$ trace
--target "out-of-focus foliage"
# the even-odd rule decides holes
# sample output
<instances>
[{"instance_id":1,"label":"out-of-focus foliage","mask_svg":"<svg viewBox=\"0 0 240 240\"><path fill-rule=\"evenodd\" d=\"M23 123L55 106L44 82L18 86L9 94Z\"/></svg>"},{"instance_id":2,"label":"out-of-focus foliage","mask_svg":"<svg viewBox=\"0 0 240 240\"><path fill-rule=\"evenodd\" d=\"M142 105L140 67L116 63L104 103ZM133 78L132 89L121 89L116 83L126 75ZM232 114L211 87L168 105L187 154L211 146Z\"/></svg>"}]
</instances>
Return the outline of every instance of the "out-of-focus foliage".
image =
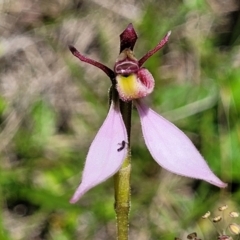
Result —
<instances>
[{"instance_id":1,"label":"out-of-focus foliage","mask_svg":"<svg viewBox=\"0 0 240 240\"><path fill-rule=\"evenodd\" d=\"M219 1L213 0L157 1L137 0L111 2L107 0L102 1L90 0L22 1L4 0L0 2L0 182L0 240L23 240L115 239L115 222L113 190L113 181L109 180L91 190L75 205L70 205L68 201L79 183L88 147L106 115L108 108L108 90L111 83L101 71L74 58L68 50L68 44L73 44L83 53L112 67L119 52L119 35L131 21L140 36L135 48L136 57L140 57L157 44L168 30L172 30L170 41L164 49L151 58L145 65L152 73L156 81L155 91L147 100L154 109L172 121L189 136L206 159L215 173L230 185L227 189L221 190L206 183L176 176L163 170L153 161L142 140L138 116L134 111L132 133L132 201L130 233L130 239L146 240L151 239L173 239L177 236L183 239L191 232L197 232L200 239L217 239L217 232L212 226L200 218L204 213L226 203L236 211L240 210L240 143L240 3L236 0Z\"/></svg>"}]
</instances>

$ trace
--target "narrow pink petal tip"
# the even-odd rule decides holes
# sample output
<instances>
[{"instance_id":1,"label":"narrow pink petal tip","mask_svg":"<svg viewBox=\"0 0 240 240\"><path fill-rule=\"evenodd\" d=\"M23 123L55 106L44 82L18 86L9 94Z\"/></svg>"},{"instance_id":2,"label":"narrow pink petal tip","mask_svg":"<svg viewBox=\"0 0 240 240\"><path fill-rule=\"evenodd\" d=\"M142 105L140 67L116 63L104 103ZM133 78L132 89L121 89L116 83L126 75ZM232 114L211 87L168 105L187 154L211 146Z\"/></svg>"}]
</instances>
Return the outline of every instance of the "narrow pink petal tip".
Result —
<instances>
[{"instance_id":1,"label":"narrow pink petal tip","mask_svg":"<svg viewBox=\"0 0 240 240\"><path fill-rule=\"evenodd\" d=\"M157 163L168 171L184 176L203 180L221 188L227 187L227 184L221 181L211 170L203 158L187 136L179 129L173 124L159 115L139 100L135 102L135 103L140 116L143 134L146 144L152 156Z\"/></svg>"},{"instance_id":2,"label":"narrow pink petal tip","mask_svg":"<svg viewBox=\"0 0 240 240\"><path fill-rule=\"evenodd\" d=\"M127 134L125 126L122 117L120 113L119 108L112 103L107 117L98 132L90 147L86 160L85 166L83 172L82 181L70 201L70 203L76 203L87 191L100 183L104 181L113 175L120 169L121 165L127 154L128 147L126 146L127 140Z\"/></svg>"}]
</instances>

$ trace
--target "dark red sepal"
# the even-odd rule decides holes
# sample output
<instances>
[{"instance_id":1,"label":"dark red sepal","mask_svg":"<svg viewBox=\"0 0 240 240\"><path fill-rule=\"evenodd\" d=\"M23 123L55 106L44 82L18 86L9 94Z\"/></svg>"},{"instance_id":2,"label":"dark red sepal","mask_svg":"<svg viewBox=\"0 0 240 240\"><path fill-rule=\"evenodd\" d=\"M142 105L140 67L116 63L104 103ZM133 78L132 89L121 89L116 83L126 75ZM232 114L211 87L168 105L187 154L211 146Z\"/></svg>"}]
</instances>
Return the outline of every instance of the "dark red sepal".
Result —
<instances>
[{"instance_id":1,"label":"dark red sepal","mask_svg":"<svg viewBox=\"0 0 240 240\"><path fill-rule=\"evenodd\" d=\"M130 23L127 27L120 35L120 53L127 48L131 49L132 51L133 49L138 37L133 27L132 23Z\"/></svg>"},{"instance_id":2,"label":"dark red sepal","mask_svg":"<svg viewBox=\"0 0 240 240\"><path fill-rule=\"evenodd\" d=\"M101 63L89 58L84 56L74 47L70 45L69 48L69 49L75 57L76 57L80 60L87 63L92 65L100 69L106 73L109 78L110 78L112 82L115 81L115 73L109 68Z\"/></svg>"}]
</instances>

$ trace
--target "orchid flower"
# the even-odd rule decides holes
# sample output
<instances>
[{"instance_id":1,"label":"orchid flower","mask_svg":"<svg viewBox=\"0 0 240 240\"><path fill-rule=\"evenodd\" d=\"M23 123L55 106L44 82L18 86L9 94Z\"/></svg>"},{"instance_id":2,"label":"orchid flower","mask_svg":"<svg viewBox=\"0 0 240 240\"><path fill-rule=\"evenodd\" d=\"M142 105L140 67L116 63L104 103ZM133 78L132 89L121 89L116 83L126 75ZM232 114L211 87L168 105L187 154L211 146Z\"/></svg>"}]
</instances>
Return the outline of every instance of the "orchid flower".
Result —
<instances>
[{"instance_id":1,"label":"orchid flower","mask_svg":"<svg viewBox=\"0 0 240 240\"><path fill-rule=\"evenodd\" d=\"M112 87L117 93L120 100L126 102L132 100L139 114L144 140L153 158L159 165L167 170L176 174L192 178L200 179L222 188L228 186L223 182L213 173L204 159L186 135L172 123L165 119L150 108L144 103L143 98L150 94L154 88L154 78L148 70L142 67L145 61L160 49L167 43L171 32L168 32L164 38L159 42L155 48L148 52L139 60L136 59L133 53L134 46L137 39L137 35L131 23L120 36L120 54L115 63L114 69L112 70L106 66L81 54L71 45L69 48L72 54L84 62L91 64L105 72L112 82ZM120 168L127 155L127 150L128 138L126 128L120 111L118 98L112 97L108 115L93 141L88 152L81 182L70 202L74 203L78 201L80 197L90 189L114 175Z\"/></svg>"}]
</instances>

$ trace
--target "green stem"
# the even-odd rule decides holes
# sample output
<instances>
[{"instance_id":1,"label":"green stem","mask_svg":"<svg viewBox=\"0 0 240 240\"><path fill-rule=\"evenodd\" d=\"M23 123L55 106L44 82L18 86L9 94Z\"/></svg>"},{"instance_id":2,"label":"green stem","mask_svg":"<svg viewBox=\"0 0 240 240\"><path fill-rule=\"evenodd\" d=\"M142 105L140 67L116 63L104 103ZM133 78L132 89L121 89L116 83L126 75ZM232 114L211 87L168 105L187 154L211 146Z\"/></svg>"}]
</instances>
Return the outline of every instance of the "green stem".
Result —
<instances>
[{"instance_id":1,"label":"green stem","mask_svg":"<svg viewBox=\"0 0 240 240\"><path fill-rule=\"evenodd\" d=\"M115 209L117 221L117 240L128 240L129 222L130 200L130 194L131 190L130 185L131 161L130 135L131 131L131 120L132 102L124 102L120 100L120 108L121 112L126 128L128 136L128 152L127 156L122 165L121 169L116 173L114 177L115 197Z\"/></svg>"}]
</instances>

